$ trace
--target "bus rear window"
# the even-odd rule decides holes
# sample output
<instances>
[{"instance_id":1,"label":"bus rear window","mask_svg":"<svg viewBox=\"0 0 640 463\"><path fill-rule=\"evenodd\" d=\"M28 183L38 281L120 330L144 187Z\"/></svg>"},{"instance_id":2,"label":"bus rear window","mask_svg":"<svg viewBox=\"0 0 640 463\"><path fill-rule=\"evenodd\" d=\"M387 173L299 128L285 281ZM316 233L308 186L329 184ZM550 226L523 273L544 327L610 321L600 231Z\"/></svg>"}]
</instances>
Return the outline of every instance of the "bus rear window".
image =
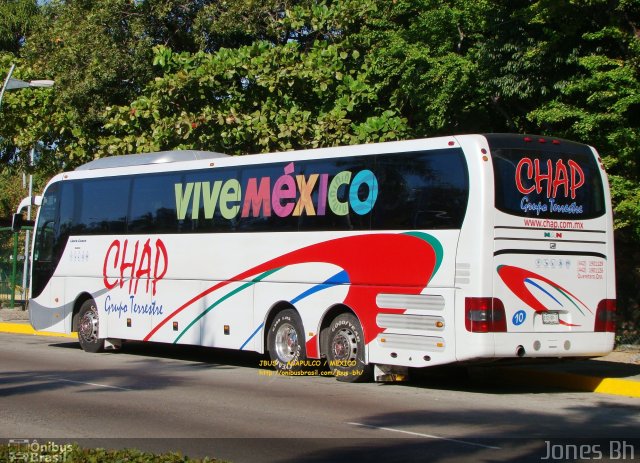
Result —
<instances>
[{"instance_id":1,"label":"bus rear window","mask_svg":"<svg viewBox=\"0 0 640 463\"><path fill-rule=\"evenodd\" d=\"M495 205L498 210L513 215L527 217L551 218L569 220L583 220L602 216L605 211L603 188L598 164L588 147L584 146L584 150L570 150L566 152L535 149L515 149L501 148L492 151L493 163L495 175Z\"/></svg>"}]
</instances>

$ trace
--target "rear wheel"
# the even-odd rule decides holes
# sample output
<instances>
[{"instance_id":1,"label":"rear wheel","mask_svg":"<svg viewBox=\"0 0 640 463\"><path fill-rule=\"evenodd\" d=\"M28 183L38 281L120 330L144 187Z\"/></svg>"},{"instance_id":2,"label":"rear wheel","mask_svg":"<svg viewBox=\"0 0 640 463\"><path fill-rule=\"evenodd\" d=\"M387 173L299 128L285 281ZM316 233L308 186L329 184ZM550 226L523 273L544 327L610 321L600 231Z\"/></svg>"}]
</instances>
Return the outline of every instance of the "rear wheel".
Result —
<instances>
[{"instance_id":1,"label":"rear wheel","mask_svg":"<svg viewBox=\"0 0 640 463\"><path fill-rule=\"evenodd\" d=\"M364 353L364 337L362 328L358 320L353 314L347 313L337 316L332 322L329 328L328 343L326 355L330 368L337 380L345 382L361 382L371 380L373 370L372 365L365 364Z\"/></svg>"},{"instance_id":2,"label":"rear wheel","mask_svg":"<svg viewBox=\"0 0 640 463\"><path fill-rule=\"evenodd\" d=\"M99 332L99 323L97 307L94 300L90 299L83 303L78 314L78 339L81 346L84 351L92 353L100 352L104 347L104 339L100 339L98 336Z\"/></svg>"},{"instance_id":3,"label":"rear wheel","mask_svg":"<svg viewBox=\"0 0 640 463\"><path fill-rule=\"evenodd\" d=\"M304 334L300 318L296 311L292 309L287 309L278 313L270 325L267 341L268 349L273 366L280 371L295 371L300 370L306 357Z\"/></svg>"}]
</instances>

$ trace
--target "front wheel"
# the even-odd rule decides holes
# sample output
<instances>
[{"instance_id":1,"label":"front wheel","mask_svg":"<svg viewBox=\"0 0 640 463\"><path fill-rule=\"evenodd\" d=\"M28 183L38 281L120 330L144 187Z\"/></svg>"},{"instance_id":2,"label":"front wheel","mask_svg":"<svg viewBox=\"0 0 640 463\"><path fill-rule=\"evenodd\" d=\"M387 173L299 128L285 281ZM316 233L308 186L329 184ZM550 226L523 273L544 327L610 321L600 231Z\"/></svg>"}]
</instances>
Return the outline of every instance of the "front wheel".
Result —
<instances>
[{"instance_id":1,"label":"front wheel","mask_svg":"<svg viewBox=\"0 0 640 463\"><path fill-rule=\"evenodd\" d=\"M365 364L364 353L364 337L362 328L358 320L353 314L347 313L337 316L332 322L329 329L327 352L327 359L331 370L338 381L349 382L362 382L371 380L373 370L372 365Z\"/></svg>"},{"instance_id":2,"label":"front wheel","mask_svg":"<svg viewBox=\"0 0 640 463\"><path fill-rule=\"evenodd\" d=\"M301 369L306 357L304 334L300 318L296 311L292 309L286 309L277 314L270 326L267 339L268 350L273 366L279 371L297 371Z\"/></svg>"},{"instance_id":3,"label":"front wheel","mask_svg":"<svg viewBox=\"0 0 640 463\"><path fill-rule=\"evenodd\" d=\"M85 352L96 353L102 351L104 347L104 339L100 339L98 336L99 332L99 323L97 306L93 300L88 300L83 303L78 314L78 339L81 346Z\"/></svg>"}]
</instances>

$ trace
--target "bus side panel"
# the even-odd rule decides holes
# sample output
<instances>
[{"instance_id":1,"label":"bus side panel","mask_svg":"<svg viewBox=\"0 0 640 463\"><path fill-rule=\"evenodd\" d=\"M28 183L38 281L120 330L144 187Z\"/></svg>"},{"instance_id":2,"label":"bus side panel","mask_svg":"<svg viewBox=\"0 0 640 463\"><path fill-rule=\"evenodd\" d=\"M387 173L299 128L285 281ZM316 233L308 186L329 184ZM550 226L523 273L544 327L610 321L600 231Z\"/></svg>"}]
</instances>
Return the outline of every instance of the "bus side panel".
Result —
<instances>
[{"instance_id":1,"label":"bus side panel","mask_svg":"<svg viewBox=\"0 0 640 463\"><path fill-rule=\"evenodd\" d=\"M252 323L253 302L255 287L248 282L240 281L225 286L223 290L210 293L203 299L199 312L191 323L199 319L201 334L201 345L213 347L239 349L251 335L254 330ZM202 290L206 292L218 282L207 281L202 283Z\"/></svg>"},{"instance_id":2,"label":"bus side panel","mask_svg":"<svg viewBox=\"0 0 640 463\"><path fill-rule=\"evenodd\" d=\"M72 320L73 310L75 299L68 300L64 297L70 294L77 294L74 283L69 279L64 277L54 276L38 297L29 301L29 309L30 323L35 330L42 331L47 331L59 333L71 333L72 329Z\"/></svg>"},{"instance_id":3,"label":"bus side panel","mask_svg":"<svg viewBox=\"0 0 640 463\"><path fill-rule=\"evenodd\" d=\"M94 298L98 306L100 323L100 336L113 338L124 339L140 340L151 327L152 319L151 315L143 312L151 303L151 299L150 295L145 293L137 294L136 293L130 294L126 286L121 289L116 287L110 291L94 294ZM103 331L106 326L107 330Z\"/></svg>"},{"instance_id":4,"label":"bus side panel","mask_svg":"<svg viewBox=\"0 0 640 463\"><path fill-rule=\"evenodd\" d=\"M57 333L70 333L70 308L71 304L62 304L63 299L59 299L59 302L53 303L50 296L52 286L58 287L64 284L64 280L57 279L53 278L50 284L42 293L38 298L29 301L29 311L30 323L35 330L42 331L47 331ZM60 294L65 294L61 290Z\"/></svg>"}]
</instances>

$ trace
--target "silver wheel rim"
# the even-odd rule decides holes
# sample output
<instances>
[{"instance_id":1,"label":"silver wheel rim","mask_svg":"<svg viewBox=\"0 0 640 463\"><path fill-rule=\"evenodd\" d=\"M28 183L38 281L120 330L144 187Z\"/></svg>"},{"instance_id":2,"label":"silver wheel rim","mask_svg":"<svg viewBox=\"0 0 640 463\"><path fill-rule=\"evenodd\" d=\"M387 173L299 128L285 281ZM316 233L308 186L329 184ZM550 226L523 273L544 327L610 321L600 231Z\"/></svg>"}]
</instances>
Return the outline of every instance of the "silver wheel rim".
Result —
<instances>
[{"instance_id":1,"label":"silver wheel rim","mask_svg":"<svg viewBox=\"0 0 640 463\"><path fill-rule=\"evenodd\" d=\"M341 328L333 338L331 348L334 360L356 360L357 358L358 349L357 340L355 334L352 330L345 328Z\"/></svg>"},{"instance_id":2,"label":"silver wheel rim","mask_svg":"<svg viewBox=\"0 0 640 463\"><path fill-rule=\"evenodd\" d=\"M93 308L85 312L79 323L79 330L78 332L83 341L90 343L96 342L98 338L98 317L97 313L94 308Z\"/></svg>"},{"instance_id":3,"label":"silver wheel rim","mask_svg":"<svg viewBox=\"0 0 640 463\"><path fill-rule=\"evenodd\" d=\"M295 328L292 324L284 322L277 330L275 337L275 348L278 359L285 363L286 363L294 359L299 350L298 335Z\"/></svg>"}]
</instances>

